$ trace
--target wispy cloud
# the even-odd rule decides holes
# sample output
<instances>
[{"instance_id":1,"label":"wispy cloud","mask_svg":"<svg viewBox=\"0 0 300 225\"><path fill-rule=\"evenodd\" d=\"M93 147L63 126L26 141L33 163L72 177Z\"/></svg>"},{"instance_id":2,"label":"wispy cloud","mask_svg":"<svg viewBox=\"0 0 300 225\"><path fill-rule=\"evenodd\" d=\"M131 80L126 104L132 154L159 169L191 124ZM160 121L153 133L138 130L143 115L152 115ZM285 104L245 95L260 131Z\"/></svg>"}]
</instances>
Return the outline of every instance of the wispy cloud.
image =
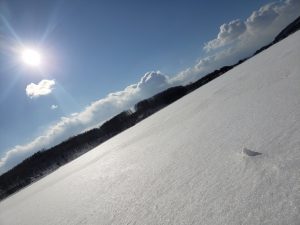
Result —
<instances>
[{"instance_id":1,"label":"wispy cloud","mask_svg":"<svg viewBox=\"0 0 300 225\"><path fill-rule=\"evenodd\" d=\"M108 94L105 98L99 100L92 103L80 112L71 115L67 117L62 117L59 122L48 128L45 133L27 144L23 145L19 145L8 151L0 160L0 173L5 171L12 167L28 156L39 150L50 147L62 141L71 136L79 133L85 130L99 125L106 120L125 109L132 107L137 102L171 86L185 84L195 80L210 72L223 66L235 63L240 59L248 56L254 53L254 51L271 41L283 28L297 17L300 11L300 0L287 0L285 1L279 1L266 5L255 11L245 20L236 19L222 25L218 34L215 38L207 42L204 46L204 51L208 53L205 57L200 59L194 66L187 69L170 78L160 72L148 72L135 84L130 85L121 91ZM37 84L31 84L27 86L26 91L28 96L33 97L51 93L56 82L49 80L44 80Z\"/></svg>"},{"instance_id":2,"label":"wispy cloud","mask_svg":"<svg viewBox=\"0 0 300 225\"><path fill-rule=\"evenodd\" d=\"M52 91L55 85L55 80L49 80L43 79L45 80L41 80L38 84L30 83L26 88L26 94L31 98L37 97L50 94Z\"/></svg>"},{"instance_id":3,"label":"wispy cloud","mask_svg":"<svg viewBox=\"0 0 300 225\"><path fill-rule=\"evenodd\" d=\"M53 110L57 109L58 107L58 105L51 105L50 109L51 108Z\"/></svg>"}]
</instances>

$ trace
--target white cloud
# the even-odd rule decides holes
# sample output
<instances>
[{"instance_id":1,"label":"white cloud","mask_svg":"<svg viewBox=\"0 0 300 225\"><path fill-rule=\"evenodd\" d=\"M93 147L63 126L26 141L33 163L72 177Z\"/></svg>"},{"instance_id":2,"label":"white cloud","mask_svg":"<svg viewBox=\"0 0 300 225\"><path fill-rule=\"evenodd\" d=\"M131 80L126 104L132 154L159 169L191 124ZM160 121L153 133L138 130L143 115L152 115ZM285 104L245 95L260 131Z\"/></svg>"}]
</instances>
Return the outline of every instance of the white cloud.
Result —
<instances>
[{"instance_id":1,"label":"white cloud","mask_svg":"<svg viewBox=\"0 0 300 225\"><path fill-rule=\"evenodd\" d=\"M204 45L204 49L208 52L228 45L229 44L234 43L233 45L241 48L241 45L254 47L258 47L263 45L272 40L287 24L291 22L299 16L300 8L300 0L287 0L285 1L277 1L263 6L259 9L251 13L251 14L245 21L235 20L228 23L224 24L220 27L220 31L215 39L211 40Z\"/></svg>"},{"instance_id":2,"label":"white cloud","mask_svg":"<svg viewBox=\"0 0 300 225\"><path fill-rule=\"evenodd\" d=\"M220 31L217 38L210 41L206 44L205 43L204 49L209 52L211 50L219 47L224 46L231 43L243 33L246 31L246 26L244 22L239 20L234 20L226 24L224 24L220 27Z\"/></svg>"},{"instance_id":3,"label":"white cloud","mask_svg":"<svg viewBox=\"0 0 300 225\"><path fill-rule=\"evenodd\" d=\"M58 107L58 105L51 105L50 109L51 108L53 110L57 109Z\"/></svg>"},{"instance_id":4,"label":"white cloud","mask_svg":"<svg viewBox=\"0 0 300 225\"><path fill-rule=\"evenodd\" d=\"M244 51L236 49L233 49L229 48L231 49L226 49L214 54L201 59L192 67L186 69L186 70L182 71L175 76L176 77L171 78L169 82L173 85L178 85L187 84L193 82L203 76L209 73L226 65L232 65L232 64L237 62L242 58L243 58L249 54L244 54Z\"/></svg>"},{"instance_id":5,"label":"white cloud","mask_svg":"<svg viewBox=\"0 0 300 225\"><path fill-rule=\"evenodd\" d=\"M261 47L271 42L280 31L299 16L300 8L300 0L288 0L284 1L277 1L263 6L256 11L252 12L250 16L245 21L235 20L221 26L219 33L216 38L205 44L203 49L209 54L200 60L193 66L181 72L176 76L172 78L171 82L175 84L186 83L194 81L200 77L223 66L233 64L246 57L248 57Z\"/></svg>"},{"instance_id":6,"label":"white cloud","mask_svg":"<svg viewBox=\"0 0 300 225\"><path fill-rule=\"evenodd\" d=\"M43 79L45 80L41 80L38 84L30 83L26 88L26 93L30 98L37 97L44 95L47 95L51 93L53 89L55 84L55 80L49 80Z\"/></svg>"},{"instance_id":7,"label":"white cloud","mask_svg":"<svg viewBox=\"0 0 300 225\"><path fill-rule=\"evenodd\" d=\"M44 134L38 137L31 142L24 145L19 145L8 151L0 161L0 174L11 168L25 158L42 149L51 147L70 137L88 129L98 126L106 120L120 112L131 107L140 100L147 98L160 91L170 87L167 76L158 71L156 72L152 71L145 74L137 84L130 85L123 90L115 93L111 93L104 98L92 103L82 111L77 113L73 113L67 117L62 117L59 122L58 122L47 129ZM56 105L52 105L51 108L56 108Z\"/></svg>"},{"instance_id":8,"label":"white cloud","mask_svg":"<svg viewBox=\"0 0 300 225\"><path fill-rule=\"evenodd\" d=\"M257 29L265 28L271 24L275 19L275 18L279 16L279 15L276 9L280 4L280 3L275 2L277 3L271 3L266 5L262 7L258 10L253 12L247 20L246 19L247 28L250 29L259 30Z\"/></svg>"}]
</instances>

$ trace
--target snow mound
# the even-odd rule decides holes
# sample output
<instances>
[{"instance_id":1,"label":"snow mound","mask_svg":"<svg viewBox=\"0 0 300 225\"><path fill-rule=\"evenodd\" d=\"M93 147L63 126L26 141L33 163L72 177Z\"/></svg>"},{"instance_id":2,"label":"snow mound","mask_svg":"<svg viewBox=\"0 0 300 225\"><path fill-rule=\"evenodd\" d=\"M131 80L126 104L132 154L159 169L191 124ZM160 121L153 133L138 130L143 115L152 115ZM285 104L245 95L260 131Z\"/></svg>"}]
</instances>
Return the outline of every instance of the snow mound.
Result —
<instances>
[{"instance_id":1,"label":"snow mound","mask_svg":"<svg viewBox=\"0 0 300 225\"><path fill-rule=\"evenodd\" d=\"M245 148L244 147L242 152L244 152L242 153L248 156L255 156L260 155L263 153L253 151L249 149Z\"/></svg>"},{"instance_id":2,"label":"snow mound","mask_svg":"<svg viewBox=\"0 0 300 225\"><path fill-rule=\"evenodd\" d=\"M5 200L0 203L0 224L8 225L48 225L52 224L67 225L80 225L173 224L238 225L242 224L253 225L261 224L284 225L299 225L300 217L300 65L300 31L290 36L223 75L106 142L42 179ZM263 154L258 157L241 157L241 149L245 146L251 151L262 149Z\"/></svg>"}]
</instances>

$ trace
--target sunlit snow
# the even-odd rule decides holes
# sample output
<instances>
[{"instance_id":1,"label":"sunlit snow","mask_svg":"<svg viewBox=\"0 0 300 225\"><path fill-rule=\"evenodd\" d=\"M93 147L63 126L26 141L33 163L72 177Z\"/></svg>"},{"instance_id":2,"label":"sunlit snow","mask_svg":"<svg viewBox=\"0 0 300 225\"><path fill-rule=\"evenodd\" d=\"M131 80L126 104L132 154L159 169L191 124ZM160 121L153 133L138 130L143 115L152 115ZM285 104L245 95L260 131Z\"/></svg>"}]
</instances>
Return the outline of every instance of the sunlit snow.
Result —
<instances>
[{"instance_id":1,"label":"sunlit snow","mask_svg":"<svg viewBox=\"0 0 300 225\"><path fill-rule=\"evenodd\" d=\"M0 224L18 225L83 224L87 225L100 224L113 224L117 225L128 224L203 224L207 225L246 224L299 225L300 217L300 49L300 31L169 106L44 178L19 192L0 203ZM262 154L250 157L243 153L244 148Z\"/></svg>"}]
</instances>

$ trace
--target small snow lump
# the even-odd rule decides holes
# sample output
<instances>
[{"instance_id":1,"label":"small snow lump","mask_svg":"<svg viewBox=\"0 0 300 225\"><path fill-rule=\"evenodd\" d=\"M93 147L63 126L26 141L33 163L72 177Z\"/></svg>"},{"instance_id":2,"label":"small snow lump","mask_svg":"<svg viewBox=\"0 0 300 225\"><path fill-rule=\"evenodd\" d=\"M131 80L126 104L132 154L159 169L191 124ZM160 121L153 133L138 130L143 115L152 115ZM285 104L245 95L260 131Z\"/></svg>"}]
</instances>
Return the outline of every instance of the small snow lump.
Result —
<instances>
[{"instance_id":1,"label":"small snow lump","mask_svg":"<svg viewBox=\"0 0 300 225\"><path fill-rule=\"evenodd\" d=\"M250 156L255 156L260 155L263 153L253 151L246 148L243 148L243 151L242 151L245 155Z\"/></svg>"}]
</instances>

